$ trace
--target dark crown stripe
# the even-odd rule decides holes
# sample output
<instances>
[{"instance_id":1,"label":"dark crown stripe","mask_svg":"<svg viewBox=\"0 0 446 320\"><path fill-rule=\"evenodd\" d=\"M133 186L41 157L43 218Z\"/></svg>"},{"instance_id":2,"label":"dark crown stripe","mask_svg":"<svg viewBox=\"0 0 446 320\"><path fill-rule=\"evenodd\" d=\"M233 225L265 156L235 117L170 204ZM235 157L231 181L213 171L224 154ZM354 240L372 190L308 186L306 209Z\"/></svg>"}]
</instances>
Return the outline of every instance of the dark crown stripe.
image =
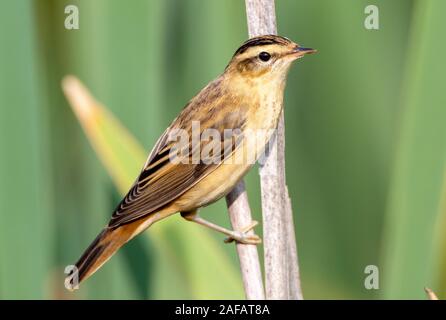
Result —
<instances>
[{"instance_id":1,"label":"dark crown stripe","mask_svg":"<svg viewBox=\"0 0 446 320\"><path fill-rule=\"evenodd\" d=\"M268 36L263 36L252 38L246 41L242 46L238 48L234 55L242 54L244 52L249 48L252 47L268 45L275 44L289 44L290 42L289 40L283 37L270 35Z\"/></svg>"}]
</instances>

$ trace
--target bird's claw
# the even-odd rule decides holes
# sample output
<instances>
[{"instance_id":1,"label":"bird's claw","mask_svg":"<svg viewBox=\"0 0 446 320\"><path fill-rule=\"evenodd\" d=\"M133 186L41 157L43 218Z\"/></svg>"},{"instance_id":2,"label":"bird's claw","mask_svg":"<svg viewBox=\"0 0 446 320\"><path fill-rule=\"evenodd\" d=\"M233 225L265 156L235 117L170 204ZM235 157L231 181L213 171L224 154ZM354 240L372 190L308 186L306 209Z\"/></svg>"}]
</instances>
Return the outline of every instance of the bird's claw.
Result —
<instances>
[{"instance_id":1,"label":"bird's claw","mask_svg":"<svg viewBox=\"0 0 446 320\"><path fill-rule=\"evenodd\" d=\"M240 231L233 231L233 233L223 241L226 243L230 243L234 241L244 244L249 244L256 245L261 243L262 241L260 237L255 234L248 234L248 232L254 228L259 223L256 221L252 221L251 224L244 228Z\"/></svg>"}]
</instances>

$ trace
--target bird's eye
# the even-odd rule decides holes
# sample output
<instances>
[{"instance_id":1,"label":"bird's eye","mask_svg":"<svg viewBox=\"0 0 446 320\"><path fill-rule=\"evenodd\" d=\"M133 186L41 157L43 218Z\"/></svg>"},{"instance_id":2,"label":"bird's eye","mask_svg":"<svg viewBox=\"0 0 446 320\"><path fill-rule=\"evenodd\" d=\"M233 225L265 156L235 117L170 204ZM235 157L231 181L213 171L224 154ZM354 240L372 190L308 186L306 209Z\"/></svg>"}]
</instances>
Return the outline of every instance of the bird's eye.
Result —
<instances>
[{"instance_id":1,"label":"bird's eye","mask_svg":"<svg viewBox=\"0 0 446 320\"><path fill-rule=\"evenodd\" d=\"M259 55L259 59L262 61L266 62L266 61L270 60L271 56L268 52L261 52Z\"/></svg>"}]
</instances>

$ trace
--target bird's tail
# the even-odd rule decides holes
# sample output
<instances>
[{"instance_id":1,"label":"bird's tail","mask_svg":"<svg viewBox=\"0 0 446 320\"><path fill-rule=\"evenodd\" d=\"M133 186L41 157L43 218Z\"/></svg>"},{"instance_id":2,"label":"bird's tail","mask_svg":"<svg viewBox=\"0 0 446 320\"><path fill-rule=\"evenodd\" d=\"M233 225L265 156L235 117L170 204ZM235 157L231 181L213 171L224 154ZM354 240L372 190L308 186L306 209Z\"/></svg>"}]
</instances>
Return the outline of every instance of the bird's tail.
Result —
<instances>
[{"instance_id":1,"label":"bird's tail","mask_svg":"<svg viewBox=\"0 0 446 320\"><path fill-rule=\"evenodd\" d=\"M81 282L90 276L112 257L114 253L135 235L136 235L141 228L141 223L132 223L113 229L106 227L103 230L89 246L75 265L75 266L65 280L65 284L68 289L76 289ZM150 225L146 224L144 229Z\"/></svg>"}]
</instances>

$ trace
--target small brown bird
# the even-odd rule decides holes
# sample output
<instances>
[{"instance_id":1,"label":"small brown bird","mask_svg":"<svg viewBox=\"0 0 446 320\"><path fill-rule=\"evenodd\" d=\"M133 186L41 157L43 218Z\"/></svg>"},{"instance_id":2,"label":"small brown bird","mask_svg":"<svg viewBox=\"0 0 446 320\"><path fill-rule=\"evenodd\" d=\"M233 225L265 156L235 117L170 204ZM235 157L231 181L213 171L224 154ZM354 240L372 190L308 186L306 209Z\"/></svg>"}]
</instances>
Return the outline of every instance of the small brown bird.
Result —
<instances>
[{"instance_id":1,"label":"small brown bird","mask_svg":"<svg viewBox=\"0 0 446 320\"><path fill-rule=\"evenodd\" d=\"M124 244L156 222L178 212L187 220L195 222L226 234L230 239L247 244L256 244L261 241L257 236L244 234L256 224L254 224L241 231L228 230L198 217L197 210L216 201L229 193L232 189L253 165L255 161L234 161L236 159L246 159L249 152L255 154L255 160L261 155L275 128L282 110L283 97L287 73L293 61L315 51L309 48L304 48L286 38L273 35L250 38L236 51L222 75L210 83L191 100L158 140L135 183L115 210L109 223L87 249L76 264L76 268L66 279L73 286L89 277L97 270ZM222 137L228 129L238 133L235 139L204 139L201 135L212 129ZM181 132L189 137L185 146L178 148L178 142L172 138L173 132ZM210 155L212 161L195 160L196 150L211 150ZM248 136L257 131L264 132L265 142L260 144L252 141ZM199 133L202 138L194 146L194 122L199 125ZM172 154L177 154L177 161L173 161Z\"/></svg>"}]
</instances>

